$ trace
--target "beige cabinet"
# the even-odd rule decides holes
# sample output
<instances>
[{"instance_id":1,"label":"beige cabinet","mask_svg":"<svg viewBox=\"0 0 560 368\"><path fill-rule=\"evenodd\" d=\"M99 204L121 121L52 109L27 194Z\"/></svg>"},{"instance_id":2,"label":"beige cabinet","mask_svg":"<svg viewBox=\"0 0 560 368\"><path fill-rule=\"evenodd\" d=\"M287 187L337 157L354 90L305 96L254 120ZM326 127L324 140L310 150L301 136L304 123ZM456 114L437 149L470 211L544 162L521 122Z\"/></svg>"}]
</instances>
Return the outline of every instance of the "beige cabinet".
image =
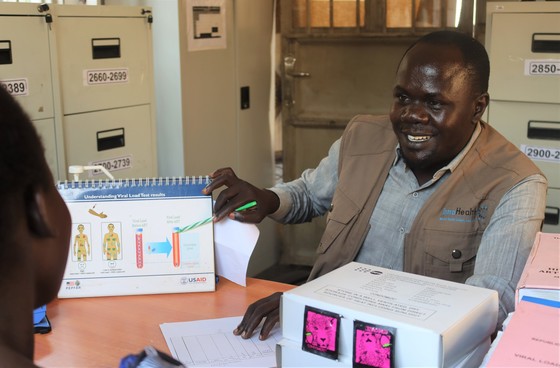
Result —
<instances>
[{"instance_id":1,"label":"beige cabinet","mask_svg":"<svg viewBox=\"0 0 560 368\"><path fill-rule=\"evenodd\" d=\"M545 221L543 232L560 232L559 218L560 214L560 2L489 2L487 5L486 40L485 44L490 56L490 96L491 100L488 111L488 121L519 148L538 165L547 177L549 183Z\"/></svg>"},{"instance_id":2,"label":"beige cabinet","mask_svg":"<svg viewBox=\"0 0 560 368\"><path fill-rule=\"evenodd\" d=\"M157 165L155 111L153 88L153 76L151 22L149 8L126 6L49 5L40 10L37 4L0 3L0 83L13 94L30 116L43 140L47 160L55 179L66 181L68 165L104 165L116 178L150 177L158 175ZM104 179L102 172L91 172L81 179Z\"/></svg>"},{"instance_id":3,"label":"beige cabinet","mask_svg":"<svg viewBox=\"0 0 560 368\"><path fill-rule=\"evenodd\" d=\"M0 85L8 90L22 106L29 116L40 134L45 150L46 159L55 179L65 178L65 165L64 148L62 144L62 127L58 102L54 93L56 84L52 74L53 66L51 47L53 40L53 33L44 13L39 12L36 4L16 4L0 3Z\"/></svg>"},{"instance_id":4,"label":"beige cabinet","mask_svg":"<svg viewBox=\"0 0 560 368\"><path fill-rule=\"evenodd\" d=\"M118 178L158 177L157 160L155 108L153 90L153 77L151 19L146 16L148 8L129 6L95 6L67 5L55 7L53 11L55 15L53 25L56 33L58 66L63 117L64 141L67 165L102 165ZM89 179L101 179L105 176L99 171L89 172Z\"/></svg>"}]
</instances>

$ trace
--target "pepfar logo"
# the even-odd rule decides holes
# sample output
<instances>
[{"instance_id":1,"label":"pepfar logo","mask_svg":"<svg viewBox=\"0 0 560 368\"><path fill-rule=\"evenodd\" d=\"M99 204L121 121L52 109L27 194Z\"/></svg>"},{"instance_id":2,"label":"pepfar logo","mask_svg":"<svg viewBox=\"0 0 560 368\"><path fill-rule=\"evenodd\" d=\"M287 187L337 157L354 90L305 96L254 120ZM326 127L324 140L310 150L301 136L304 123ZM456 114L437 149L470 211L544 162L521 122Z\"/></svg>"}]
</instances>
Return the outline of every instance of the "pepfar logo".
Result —
<instances>
[{"instance_id":1,"label":"pepfar logo","mask_svg":"<svg viewBox=\"0 0 560 368\"><path fill-rule=\"evenodd\" d=\"M66 281L65 285L65 289L68 290L77 290L81 289L81 284L79 280L73 280L71 281Z\"/></svg>"}]
</instances>

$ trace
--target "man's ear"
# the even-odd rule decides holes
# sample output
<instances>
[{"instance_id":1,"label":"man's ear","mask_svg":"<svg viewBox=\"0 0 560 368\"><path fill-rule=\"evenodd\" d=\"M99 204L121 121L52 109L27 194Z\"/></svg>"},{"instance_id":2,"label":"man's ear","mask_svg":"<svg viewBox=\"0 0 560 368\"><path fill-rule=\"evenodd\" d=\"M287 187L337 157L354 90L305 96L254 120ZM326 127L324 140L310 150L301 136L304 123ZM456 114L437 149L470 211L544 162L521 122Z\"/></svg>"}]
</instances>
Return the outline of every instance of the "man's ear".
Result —
<instances>
[{"instance_id":1,"label":"man's ear","mask_svg":"<svg viewBox=\"0 0 560 368\"><path fill-rule=\"evenodd\" d=\"M49 237L53 236L53 232L52 232L48 222L48 215L47 204L44 190L36 188L30 188L25 195L25 212L30 234L40 237Z\"/></svg>"},{"instance_id":2,"label":"man's ear","mask_svg":"<svg viewBox=\"0 0 560 368\"><path fill-rule=\"evenodd\" d=\"M474 125L475 124L478 123L481 119L489 103L489 94L485 92L486 93L482 93L476 100L475 103L475 109L472 121Z\"/></svg>"}]
</instances>

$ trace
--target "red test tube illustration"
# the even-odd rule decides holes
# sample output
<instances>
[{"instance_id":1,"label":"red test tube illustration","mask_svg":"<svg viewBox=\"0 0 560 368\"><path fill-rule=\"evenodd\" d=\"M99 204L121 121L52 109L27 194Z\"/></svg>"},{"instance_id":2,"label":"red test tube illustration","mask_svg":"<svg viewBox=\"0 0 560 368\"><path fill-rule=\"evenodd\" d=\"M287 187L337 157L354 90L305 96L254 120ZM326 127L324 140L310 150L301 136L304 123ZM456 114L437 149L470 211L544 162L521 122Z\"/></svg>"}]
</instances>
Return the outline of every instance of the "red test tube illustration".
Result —
<instances>
[{"instance_id":1,"label":"red test tube illustration","mask_svg":"<svg viewBox=\"0 0 560 368\"><path fill-rule=\"evenodd\" d=\"M175 268L180 266L180 240L179 227L175 227L173 230L172 239L173 260L173 264Z\"/></svg>"},{"instance_id":2,"label":"red test tube illustration","mask_svg":"<svg viewBox=\"0 0 560 368\"><path fill-rule=\"evenodd\" d=\"M137 227L135 236L136 252L136 262L137 268L143 268L143 230L142 228L138 228Z\"/></svg>"}]
</instances>

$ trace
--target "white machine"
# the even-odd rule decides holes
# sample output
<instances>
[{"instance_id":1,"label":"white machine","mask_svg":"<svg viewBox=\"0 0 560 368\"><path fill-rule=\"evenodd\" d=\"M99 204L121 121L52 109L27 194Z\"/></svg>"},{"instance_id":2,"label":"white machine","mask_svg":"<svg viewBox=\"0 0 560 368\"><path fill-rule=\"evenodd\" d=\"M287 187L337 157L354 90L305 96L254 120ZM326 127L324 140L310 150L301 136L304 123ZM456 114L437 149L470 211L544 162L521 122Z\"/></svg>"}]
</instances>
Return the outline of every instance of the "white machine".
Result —
<instances>
[{"instance_id":1,"label":"white machine","mask_svg":"<svg viewBox=\"0 0 560 368\"><path fill-rule=\"evenodd\" d=\"M488 111L488 121L536 163L548 178L549 185L547 199L547 206L543 231L548 232L560 232L560 44L560 2L534 2L488 2L487 7L486 36L485 44L490 57L490 94L491 100Z\"/></svg>"},{"instance_id":2,"label":"white machine","mask_svg":"<svg viewBox=\"0 0 560 368\"><path fill-rule=\"evenodd\" d=\"M157 176L157 162L151 27L152 17L150 8L135 6L103 6L12 4L0 3L0 81L22 104L36 125L46 147L46 155L55 179L63 180L67 178L67 165L103 166L117 178L152 177ZM106 178L101 170L90 171L87 179Z\"/></svg>"}]
</instances>

